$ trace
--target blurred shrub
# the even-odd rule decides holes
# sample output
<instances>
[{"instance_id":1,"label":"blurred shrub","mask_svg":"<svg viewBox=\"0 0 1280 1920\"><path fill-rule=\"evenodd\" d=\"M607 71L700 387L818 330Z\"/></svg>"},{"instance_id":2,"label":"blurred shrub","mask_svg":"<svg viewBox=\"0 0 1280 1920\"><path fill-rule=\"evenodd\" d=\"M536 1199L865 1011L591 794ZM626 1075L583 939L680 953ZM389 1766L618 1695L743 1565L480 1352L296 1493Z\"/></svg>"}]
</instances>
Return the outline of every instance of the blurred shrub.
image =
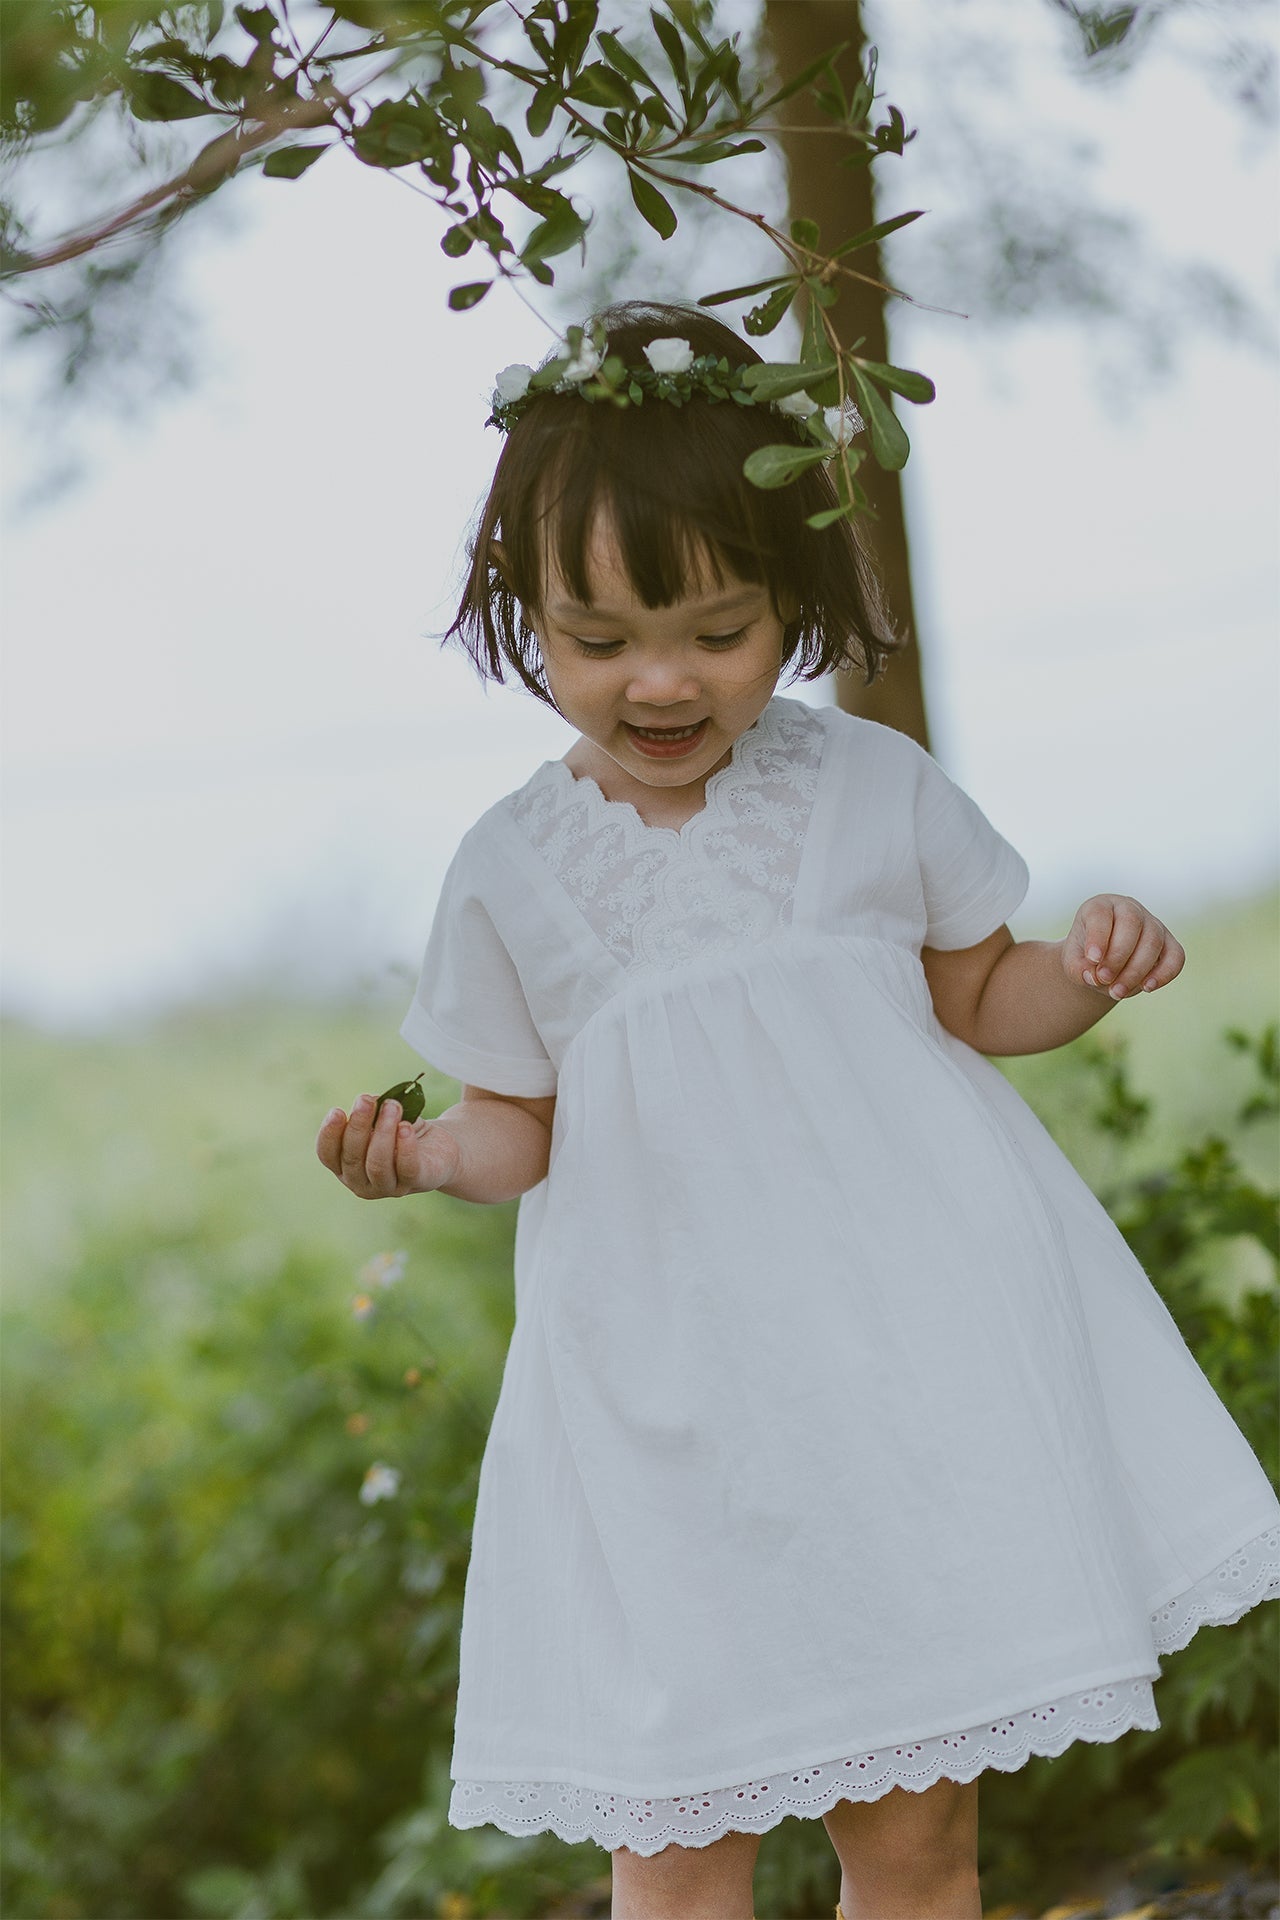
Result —
<instances>
[{"instance_id":1,"label":"blurred shrub","mask_svg":"<svg viewBox=\"0 0 1280 1920\"><path fill-rule=\"evenodd\" d=\"M3 1529L4 1903L15 1920L314 1919L318 1916L532 1916L550 1913L572 1890L607 1887L608 1857L594 1846L450 1829L445 1818L460 1611L479 1461L510 1332L512 1206L482 1209L441 1196L402 1209L360 1208L311 1162L299 1190L320 1222L330 1195L360 1216L367 1257L402 1248L406 1258L362 1266L312 1231L281 1245L264 1216L270 1182L213 1182L179 1156L176 1131L154 1113L146 1180L161 1183L157 1203L83 1218L59 1270L6 1306L4 1440L8 1469ZM987 1901L1053 1895L1095 1857L1192 1867L1210 1846L1258 1857L1275 1844L1276 1609L1270 1607L1167 1658L1157 1693L1163 1727L982 1779L982 1860ZM1054 1104L1108 1144L1105 1200L1260 1459L1277 1472L1271 1381L1277 1306L1274 1202L1239 1165L1239 1138L1275 1113L1275 1031L1231 1043L1259 1080L1233 1127L1126 1178L1124 1157L1150 1118L1126 1080L1123 1045L1086 1038L1055 1054L1033 1104L1056 1132ZM760 1914L806 1916L835 1906L838 1875L821 1823L790 1820L764 1838L756 1885ZM75 1048L66 1045L59 1071L24 1083L26 1136L57 1142L60 1112L85 1096ZM155 1092L175 1067L166 1042L137 1081ZM262 1036L246 1030L237 1042L247 1062ZM431 1112L453 1097L437 1080Z\"/></svg>"}]
</instances>

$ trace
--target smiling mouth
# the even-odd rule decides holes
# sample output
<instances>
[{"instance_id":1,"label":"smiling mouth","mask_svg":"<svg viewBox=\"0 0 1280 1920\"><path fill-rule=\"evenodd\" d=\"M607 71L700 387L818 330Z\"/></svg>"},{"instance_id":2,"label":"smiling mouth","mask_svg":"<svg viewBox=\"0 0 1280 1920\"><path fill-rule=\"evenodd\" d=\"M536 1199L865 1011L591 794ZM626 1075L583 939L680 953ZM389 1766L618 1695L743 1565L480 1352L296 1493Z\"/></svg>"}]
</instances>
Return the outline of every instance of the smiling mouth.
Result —
<instances>
[{"instance_id":1,"label":"smiling mouth","mask_svg":"<svg viewBox=\"0 0 1280 1920\"><path fill-rule=\"evenodd\" d=\"M687 726L676 728L656 728L635 726L631 723L626 723L632 731L644 737L659 740L671 740L693 737L705 723L705 719Z\"/></svg>"}]
</instances>

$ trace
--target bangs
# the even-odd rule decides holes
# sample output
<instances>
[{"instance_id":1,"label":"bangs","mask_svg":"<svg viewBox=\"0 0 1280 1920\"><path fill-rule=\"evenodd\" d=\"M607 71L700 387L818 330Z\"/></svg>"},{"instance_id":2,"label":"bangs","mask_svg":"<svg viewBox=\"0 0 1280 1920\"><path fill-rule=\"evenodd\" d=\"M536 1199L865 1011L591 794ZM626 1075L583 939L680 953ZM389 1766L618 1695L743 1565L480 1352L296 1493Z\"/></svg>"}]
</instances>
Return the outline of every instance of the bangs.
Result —
<instances>
[{"instance_id":1,"label":"bangs","mask_svg":"<svg viewBox=\"0 0 1280 1920\"><path fill-rule=\"evenodd\" d=\"M695 594L704 581L722 587L730 577L768 586L775 600L787 583L780 556L770 553L768 519L758 511L759 494L722 460L699 458L699 436L687 410L671 409L643 439L632 432L620 446L617 432L558 434L527 501L505 514L500 534L512 586L526 609L542 611L553 570L582 606L591 606L595 587L590 571L592 541L605 533L638 600L647 608L667 607Z\"/></svg>"},{"instance_id":2,"label":"bangs","mask_svg":"<svg viewBox=\"0 0 1280 1920\"><path fill-rule=\"evenodd\" d=\"M697 594L702 581L722 588L731 578L768 589L776 612L794 604L799 615L784 625L782 663L804 679L847 668L862 669L868 686L905 642L888 620L862 528L845 517L817 530L808 521L838 504L834 484L826 466L811 468L782 489L760 489L744 479L743 462L760 447L790 440L807 445L799 424L772 408L692 397L680 407L665 401L621 408L548 389L531 400L507 435L469 550L470 566L456 617L442 639L460 638L482 676L503 683L506 664L545 705L557 707L545 678L536 629L554 573L584 608L592 604L591 557L596 534L607 533L638 601L647 608L667 607ZM638 364L646 342L674 336L734 364L758 363L760 356L721 323L695 308L635 301L602 310L610 346L629 366Z\"/></svg>"}]
</instances>

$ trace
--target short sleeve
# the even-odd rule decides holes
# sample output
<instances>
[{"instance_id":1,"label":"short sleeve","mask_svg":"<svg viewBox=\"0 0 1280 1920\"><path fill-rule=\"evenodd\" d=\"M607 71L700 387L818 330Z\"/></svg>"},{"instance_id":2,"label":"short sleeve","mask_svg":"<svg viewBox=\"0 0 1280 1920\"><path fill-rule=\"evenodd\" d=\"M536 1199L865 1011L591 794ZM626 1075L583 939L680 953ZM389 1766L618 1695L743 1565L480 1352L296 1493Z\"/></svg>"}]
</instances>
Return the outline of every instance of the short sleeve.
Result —
<instances>
[{"instance_id":1,"label":"short sleeve","mask_svg":"<svg viewBox=\"0 0 1280 1920\"><path fill-rule=\"evenodd\" d=\"M516 967L485 903L472 840L465 835L442 883L414 997L399 1033L431 1065L458 1081L506 1094L533 1097L555 1094L557 1071L539 1036Z\"/></svg>"},{"instance_id":2,"label":"short sleeve","mask_svg":"<svg viewBox=\"0 0 1280 1920\"><path fill-rule=\"evenodd\" d=\"M1023 901L1029 884L1029 871L1020 854L994 827L973 799L949 778L927 752L919 748L915 816L917 848L927 921L923 945L940 950L955 950L977 944L999 928Z\"/></svg>"}]
</instances>

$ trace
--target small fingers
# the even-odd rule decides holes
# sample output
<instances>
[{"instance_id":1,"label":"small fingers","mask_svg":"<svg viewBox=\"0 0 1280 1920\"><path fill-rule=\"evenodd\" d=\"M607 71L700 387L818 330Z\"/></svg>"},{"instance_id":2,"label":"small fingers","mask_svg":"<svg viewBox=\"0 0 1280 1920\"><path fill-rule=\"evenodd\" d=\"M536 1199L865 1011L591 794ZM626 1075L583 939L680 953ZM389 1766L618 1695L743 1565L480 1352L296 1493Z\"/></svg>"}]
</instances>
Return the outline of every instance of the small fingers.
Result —
<instances>
[{"instance_id":1,"label":"small fingers","mask_svg":"<svg viewBox=\"0 0 1280 1920\"><path fill-rule=\"evenodd\" d=\"M365 1169L375 1103L371 1096L362 1093L353 1104L342 1141L340 1165L340 1177L354 1191L363 1192L365 1185Z\"/></svg>"},{"instance_id":2,"label":"small fingers","mask_svg":"<svg viewBox=\"0 0 1280 1920\"><path fill-rule=\"evenodd\" d=\"M387 1099L383 1104L370 1130L369 1142L365 1157L365 1174L370 1187L377 1197L387 1197L395 1193L399 1184L395 1162L397 1127L401 1119L402 1109L398 1101Z\"/></svg>"},{"instance_id":3,"label":"small fingers","mask_svg":"<svg viewBox=\"0 0 1280 1920\"><path fill-rule=\"evenodd\" d=\"M317 1135L316 1150L318 1157L327 1170L341 1178L341 1155L343 1136L346 1125L346 1116L340 1108L333 1108L325 1118Z\"/></svg>"}]
</instances>

